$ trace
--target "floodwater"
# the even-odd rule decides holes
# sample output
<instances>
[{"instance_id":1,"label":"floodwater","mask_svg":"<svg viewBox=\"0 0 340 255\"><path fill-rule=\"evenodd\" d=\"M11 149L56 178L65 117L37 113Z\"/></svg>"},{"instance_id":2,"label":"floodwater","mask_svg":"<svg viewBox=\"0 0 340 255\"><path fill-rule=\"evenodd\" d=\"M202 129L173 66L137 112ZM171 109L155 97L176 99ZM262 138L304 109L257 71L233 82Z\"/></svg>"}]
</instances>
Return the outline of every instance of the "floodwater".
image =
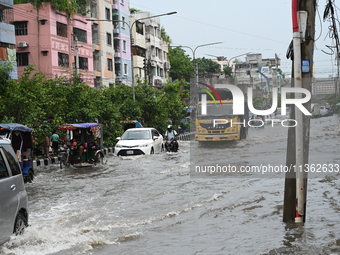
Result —
<instances>
[{"instance_id":1,"label":"floodwater","mask_svg":"<svg viewBox=\"0 0 340 255\"><path fill-rule=\"evenodd\" d=\"M105 165L95 167L59 169L58 165L44 166L39 167L34 182L26 185L29 196L30 225L22 236L12 237L10 241L0 246L0 254L23 255L53 254L57 255L98 254L108 255L119 254L340 254L340 189L339 172L325 173L319 177L310 177L308 181L307 212L305 225L286 224L282 222L284 186L284 173L276 173L267 177L261 173L252 174L246 173L195 173L193 164L211 163L235 166L239 170L241 166L278 165L286 163L287 128L278 126L266 128L251 128L247 140L216 145L202 145L195 142L180 141L180 153L168 153L124 158L107 155ZM340 164L340 117L335 115L311 120L309 164Z\"/></svg>"}]
</instances>

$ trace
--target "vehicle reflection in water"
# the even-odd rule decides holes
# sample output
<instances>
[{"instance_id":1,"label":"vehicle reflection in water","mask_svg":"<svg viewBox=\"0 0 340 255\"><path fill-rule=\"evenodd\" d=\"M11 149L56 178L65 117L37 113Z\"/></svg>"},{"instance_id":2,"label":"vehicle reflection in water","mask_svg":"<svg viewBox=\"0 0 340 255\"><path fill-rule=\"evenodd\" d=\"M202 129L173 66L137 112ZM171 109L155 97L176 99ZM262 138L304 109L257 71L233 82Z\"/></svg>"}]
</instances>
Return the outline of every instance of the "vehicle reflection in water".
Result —
<instances>
[{"instance_id":1,"label":"vehicle reflection in water","mask_svg":"<svg viewBox=\"0 0 340 255\"><path fill-rule=\"evenodd\" d=\"M308 182L307 217L305 226L282 223L282 213L284 182L284 174L277 174L268 178L256 175L248 176L232 176L225 174L212 177L208 174L192 176L190 172L196 154L199 158L198 162L209 162L238 165L284 164L286 156L287 129L279 126L267 127L260 129L250 129L248 138L239 142L206 146L193 142L180 141L180 151L176 153L166 153L124 158L107 155L107 165L79 169L69 168L60 170L58 166L40 167L34 182L26 185L29 194L30 216L30 225L23 236L14 237L0 248L0 254L102 254L106 255L117 254L312 254L340 254L339 192L340 188L339 173L330 173L318 178L310 177ZM340 164L339 148L340 118L337 115L311 120L310 163L327 163Z\"/></svg>"}]
</instances>

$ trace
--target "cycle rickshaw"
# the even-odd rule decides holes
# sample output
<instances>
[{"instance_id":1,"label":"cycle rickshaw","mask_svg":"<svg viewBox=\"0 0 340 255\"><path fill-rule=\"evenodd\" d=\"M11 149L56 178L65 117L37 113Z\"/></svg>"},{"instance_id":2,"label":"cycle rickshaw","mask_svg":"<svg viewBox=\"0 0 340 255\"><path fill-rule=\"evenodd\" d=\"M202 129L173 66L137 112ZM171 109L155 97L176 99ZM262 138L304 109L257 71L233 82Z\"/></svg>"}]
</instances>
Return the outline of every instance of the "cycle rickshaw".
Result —
<instances>
[{"instance_id":1,"label":"cycle rickshaw","mask_svg":"<svg viewBox=\"0 0 340 255\"><path fill-rule=\"evenodd\" d=\"M19 161L22 172L23 177L25 182L32 182L34 177L33 160L33 154L34 146L32 134L33 130L30 128L21 124L15 123L4 123L0 125L0 136L4 138L8 138L11 142L13 148Z\"/></svg>"},{"instance_id":2,"label":"cycle rickshaw","mask_svg":"<svg viewBox=\"0 0 340 255\"><path fill-rule=\"evenodd\" d=\"M60 130L65 130L64 148L64 152L60 159L60 168L63 168L63 166L78 165L90 164L92 165L103 164L104 157L103 148L103 134L101 124L95 123L76 123L74 124L68 124L62 125L57 128ZM78 136L80 141L76 141L76 136Z\"/></svg>"}]
</instances>

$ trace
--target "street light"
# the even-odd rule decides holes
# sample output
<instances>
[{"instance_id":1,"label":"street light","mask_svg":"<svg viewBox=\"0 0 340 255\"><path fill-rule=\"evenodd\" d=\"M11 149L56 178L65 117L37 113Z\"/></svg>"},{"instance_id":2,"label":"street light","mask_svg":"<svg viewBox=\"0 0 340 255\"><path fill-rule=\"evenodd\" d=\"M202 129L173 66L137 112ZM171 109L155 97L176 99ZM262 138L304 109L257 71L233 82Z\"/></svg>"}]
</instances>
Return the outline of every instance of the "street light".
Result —
<instances>
[{"instance_id":1,"label":"street light","mask_svg":"<svg viewBox=\"0 0 340 255\"><path fill-rule=\"evenodd\" d=\"M195 84L194 88L195 86L195 89L198 83L198 70L196 61L195 57L195 53L198 48L201 47L212 45L224 43L222 42L213 42L215 43L211 43L199 45L197 46L193 49L191 47L187 46L170 46L173 47L188 48L192 51L193 57L195 76ZM197 95L196 91L194 91L196 95L194 96L198 96ZM192 101L196 98L194 97Z\"/></svg>"},{"instance_id":2,"label":"street light","mask_svg":"<svg viewBox=\"0 0 340 255\"><path fill-rule=\"evenodd\" d=\"M132 48L133 44L132 31L133 26L136 22L140 20L149 19L162 16L171 15L178 13L176 12L168 12L170 13L166 13L152 16L138 19L135 20L131 25L125 21L121 20L112 20L102 19L104 20L98 19L89 18L84 20L91 21L103 21L118 22L122 22L128 26L129 27L130 35L130 43L131 61L131 67L132 81L133 99L135 102L135 88L134 73L133 54Z\"/></svg>"}]
</instances>

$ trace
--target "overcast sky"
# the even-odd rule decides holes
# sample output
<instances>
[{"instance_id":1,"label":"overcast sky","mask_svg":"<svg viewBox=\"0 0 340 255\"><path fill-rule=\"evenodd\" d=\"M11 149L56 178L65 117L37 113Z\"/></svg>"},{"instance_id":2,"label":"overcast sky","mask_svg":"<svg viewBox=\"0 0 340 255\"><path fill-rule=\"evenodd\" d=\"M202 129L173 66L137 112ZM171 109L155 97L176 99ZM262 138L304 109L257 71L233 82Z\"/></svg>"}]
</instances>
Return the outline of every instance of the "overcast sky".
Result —
<instances>
[{"instance_id":1,"label":"overcast sky","mask_svg":"<svg viewBox=\"0 0 340 255\"><path fill-rule=\"evenodd\" d=\"M286 59L286 53L292 38L292 27L291 0L241 0L237 1L223 0L200 1L194 0L173 0L169 1L159 0L130 0L130 7L149 12L154 15L177 11L177 14L160 17L161 24L173 41L172 45L190 46L193 50L199 45L217 42L224 42L220 44L202 47L198 47L195 52L195 57L216 58L213 56L223 56L229 59L248 52L255 53L262 53L262 58L274 58L276 53L281 59L281 68L286 75L291 75L291 60ZM318 12L316 18L316 37L314 61L315 65L315 76L319 78L337 76L337 68L334 61L334 55L327 55L321 51L331 52L325 45L334 45L334 41L330 40L327 34L329 24L322 19L327 0L318 0ZM186 49L188 55L192 56L191 49ZM239 60L244 61L246 56L240 56Z\"/></svg>"}]
</instances>

